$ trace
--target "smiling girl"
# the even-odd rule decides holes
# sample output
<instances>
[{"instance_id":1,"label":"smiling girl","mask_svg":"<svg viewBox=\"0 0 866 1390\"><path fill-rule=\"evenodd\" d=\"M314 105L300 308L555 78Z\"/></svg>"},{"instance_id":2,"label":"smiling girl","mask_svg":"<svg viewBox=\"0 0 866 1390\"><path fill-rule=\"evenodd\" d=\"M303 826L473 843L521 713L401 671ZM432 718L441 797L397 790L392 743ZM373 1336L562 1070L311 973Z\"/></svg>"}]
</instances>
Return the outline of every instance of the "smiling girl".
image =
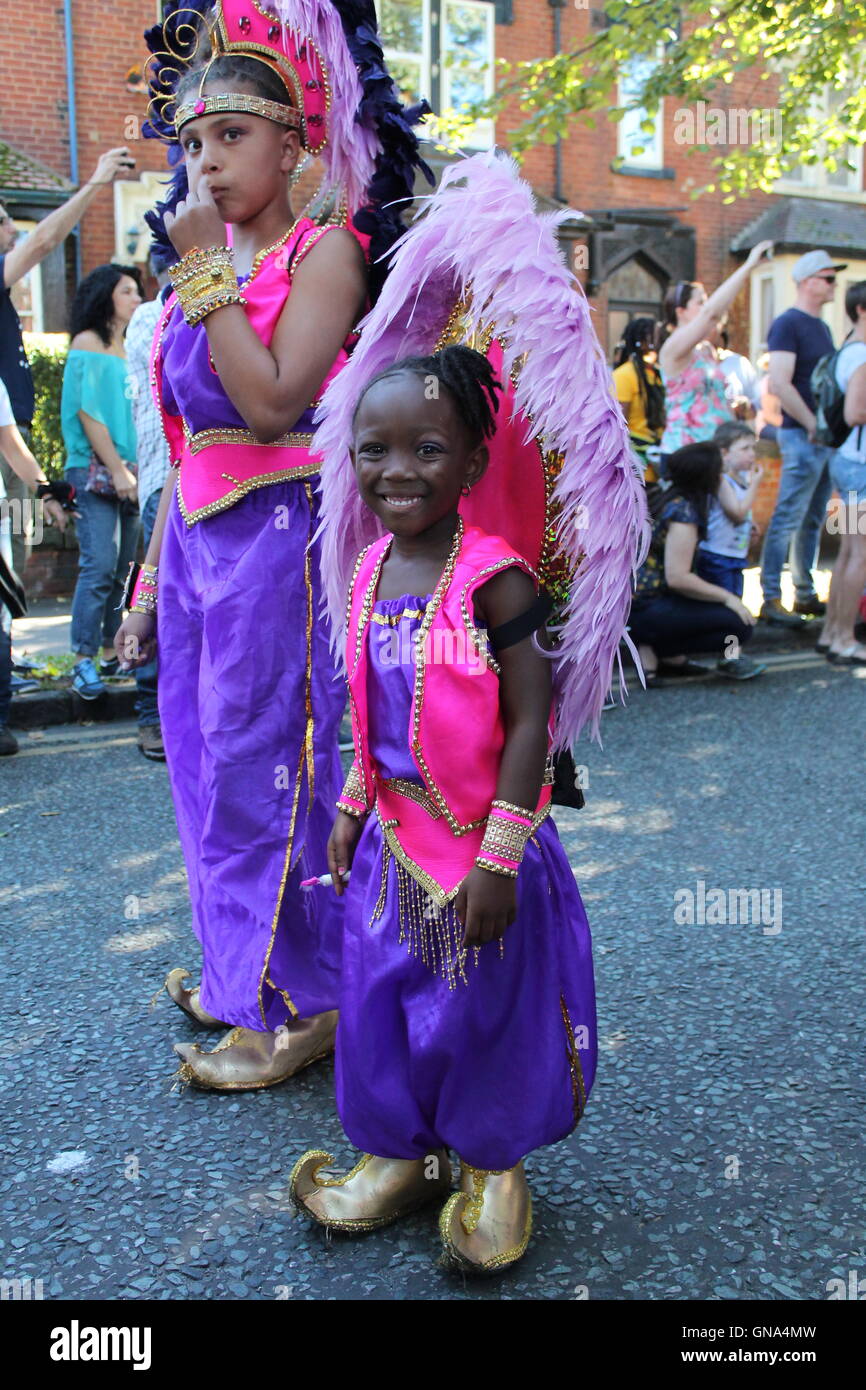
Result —
<instances>
[{"instance_id":1,"label":"smiling girl","mask_svg":"<svg viewBox=\"0 0 866 1390\"><path fill-rule=\"evenodd\" d=\"M314 5L220 0L194 29L179 19L148 36L156 55L154 123L178 140L189 192L171 201L163 219L175 262L170 272L174 289L157 333L153 363L155 384L178 475L171 475L117 649L132 665L150 658L159 632L161 722L202 961L201 987L190 990L185 970L172 971L166 983L173 1000L203 1026L235 1025L214 1052L179 1043L180 1078L217 1089L246 1090L276 1084L333 1048L340 913L299 892L300 881L323 856L339 774L337 733L343 702L320 613L313 403L343 365L368 294L365 248L399 226L380 217L369 187L398 145L404 173L395 183L404 195L415 168L417 145L386 75L384 84L371 6ZM292 211L289 190L303 148L324 161L334 214L326 226ZM376 69L379 97L362 124L355 118L368 96L363 73ZM378 135L385 114L390 118L388 150ZM177 85L180 49L190 60Z\"/></svg>"},{"instance_id":2,"label":"smiling girl","mask_svg":"<svg viewBox=\"0 0 866 1390\"><path fill-rule=\"evenodd\" d=\"M596 1058L595 1002L589 930L574 877L551 819L548 762L552 704L550 663L532 642L543 621L534 571L504 539L463 523L457 508L486 472L499 385L485 356L456 345L427 357L407 358L373 378L357 403L352 454L359 495L387 532L359 557L350 595L346 653L356 754L328 845L328 863L339 895L348 869L337 1061L337 1106L348 1137L365 1153L350 1173L336 1180L318 1176L331 1159L323 1150L306 1153L295 1166L290 1186L298 1209L325 1226L355 1234L381 1227L430 1200L441 1201L440 1231L448 1261L469 1272L501 1271L524 1254L531 1230L531 1200L521 1161L527 1154L568 1134L580 1118L593 1081ZM390 635L396 628L416 661L395 663ZM460 1189L445 1201L452 1181L448 1148L461 1156Z\"/></svg>"}]
</instances>

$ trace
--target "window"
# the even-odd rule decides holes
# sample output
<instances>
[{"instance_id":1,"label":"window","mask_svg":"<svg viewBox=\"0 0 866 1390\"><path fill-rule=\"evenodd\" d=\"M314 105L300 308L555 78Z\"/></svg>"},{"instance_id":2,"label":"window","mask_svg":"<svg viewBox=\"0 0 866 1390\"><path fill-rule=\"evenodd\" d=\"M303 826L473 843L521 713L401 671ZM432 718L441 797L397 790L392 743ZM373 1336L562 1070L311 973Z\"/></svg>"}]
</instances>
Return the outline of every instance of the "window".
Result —
<instances>
[{"instance_id":1,"label":"window","mask_svg":"<svg viewBox=\"0 0 866 1390\"><path fill-rule=\"evenodd\" d=\"M410 104L425 96L436 113L451 109L460 110L493 94L494 29L495 17L493 5L485 0L381 0L379 7L380 30L386 58L402 99ZM470 147L484 147L494 142L493 122L477 122L465 138Z\"/></svg>"},{"instance_id":2,"label":"window","mask_svg":"<svg viewBox=\"0 0 866 1390\"><path fill-rule=\"evenodd\" d=\"M19 317L23 331L35 333L44 331L42 266L38 264L24 276L19 279L12 288L11 297ZM16 226L18 230L18 244L22 245L33 231L37 224L32 221L16 218Z\"/></svg>"},{"instance_id":3,"label":"window","mask_svg":"<svg viewBox=\"0 0 866 1390\"><path fill-rule=\"evenodd\" d=\"M662 118L664 109L661 104L654 117L650 117L645 107L637 107L627 110L618 125L618 156L627 167L661 169L663 161ZM644 55L627 59L621 71L619 85L619 105L627 107L638 98L644 86L658 62L658 55ZM646 123L651 123L652 129L643 128Z\"/></svg>"},{"instance_id":4,"label":"window","mask_svg":"<svg viewBox=\"0 0 866 1390\"><path fill-rule=\"evenodd\" d=\"M848 144L835 153L837 168L831 171L821 162L809 165L802 164L788 170L779 178L777 186L783 191L797 191L807 195L827 197L853 195L856 199L860 196L863 180L862 145L852 146ZM827 118L847 100L848 92L827 89L822 96L812 100L809 107L809 116L818 121ZM817 141L817 152L823 155L823 142ZM843 161L849 160L854 167L850 170Z\"/></svg>"}]
</instances>

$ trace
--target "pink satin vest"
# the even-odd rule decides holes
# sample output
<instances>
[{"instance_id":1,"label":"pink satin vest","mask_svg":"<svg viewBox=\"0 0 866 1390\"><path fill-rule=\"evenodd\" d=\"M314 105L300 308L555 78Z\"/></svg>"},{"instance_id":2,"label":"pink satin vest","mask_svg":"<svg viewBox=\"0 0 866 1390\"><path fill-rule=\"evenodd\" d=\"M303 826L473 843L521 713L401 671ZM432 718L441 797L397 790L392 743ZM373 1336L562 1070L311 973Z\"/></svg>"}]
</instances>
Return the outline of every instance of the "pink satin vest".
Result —
<instances>
[{"instance_id":1,"label":"pink satin vest","mask_svg":"<svg viewBox=\"0 0 866 1390\"><path fill-rule=\"evenodd\" d=\"M390 845L406 869L441 905L453 898L480 849L486 819L495 796L504 736L496 663L487 657L486 637L474 626L472 602L474 591L500 571L515 565L536 578L531 566L502 538L462 524L457 540L426 612L419 640L414 689L407 738L423 787L398 779L380 779L369 753L367 694L367 633L382 566L392 537L386 536L371 544L359 557L350 590L346 658L356 762L368 807L374 804ZM544 785L535 811L542 811L550 802L550 786Z\"/></svg>"},{"instance_id":2,"label":"pink satin vest","mask_svg":"<svg viewBox=\"0 0 866 1390\"><path fill-rule=\"evenodd\" d=\"M170 414L163 405L161 343L166 328L178 301L175 292L170 293L154 338L151 360L151 382L155 401L161 414L172 463L179 468L177 500L188 526L231 506L253 489L278 481L307 478L319 473L321 460L313 449L314 436L310 428L294 431L269 444L260 443L249 429L225 428L204 429L192 434L181 416ZM319 239L333 229L330 225L321 228L305 217L296 224L287 238L257 257L253 273L243 289L246 316L261 341L268 347L289 294L294 272ZM349 358L345 347L340 350L318 393L318 397ZM369 240L349 226L365 251Z\"/></svg>"}]
</instances>

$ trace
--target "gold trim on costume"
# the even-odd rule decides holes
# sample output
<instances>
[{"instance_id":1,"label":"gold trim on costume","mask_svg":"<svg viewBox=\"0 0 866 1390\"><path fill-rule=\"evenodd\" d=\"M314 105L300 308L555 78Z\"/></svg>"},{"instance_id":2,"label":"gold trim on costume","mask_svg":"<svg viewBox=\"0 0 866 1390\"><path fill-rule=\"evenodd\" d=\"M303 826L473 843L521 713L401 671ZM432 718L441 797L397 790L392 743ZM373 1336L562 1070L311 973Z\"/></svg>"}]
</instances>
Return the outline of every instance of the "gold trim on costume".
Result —
<instances>
[{"instance_id":1,"label":"gold trim on costume","mask_svg":"<svg viewBox=\"0 0 866 1390\"><path fill-rule=\"evenodd\" d=\"M574 1030L567 1009L564 996L560 995L560 1006L567 1037L566 1053L568 1061L572 1087L574 1122L575 1127L584 1112L586 1101L586 1093L579 1050L576 1045Z\"/></svg>"},{"instance_id":2,"label":"gold trim on costume","mask_svg":"<svg viewBox=\"0 0 866 1390\"><path fill-rule=\"evenodd\" d=\"M503 558L483 568L467 582L460 595L461 612L468 635L475 645L479 655L498 677L501 673L501 668L489 648L489 638L482 635L469 613L468 602L468 589L474 584L477 588L479 579L486 579L503 569L516 567L527 573L538 584L538 577L534 569L521 557L515 555Z\"/></svg>"},{"instance_id":3,"label":"gold trim on costume","mask_svg":"<svg viewBox=\"0 0 866 1390\"><path fill-rule=\"evenodd\" d=\"M381 779L381 785L387 790L409 799L421 806L433 819L441 819L441 813L424 786L400 777L396 778Z\"/></svg>"},{"instance_id":4,"label":"gold trim on costume","mask_svg":"<svg viewBox=\"0 0 866 1390\"><path fill-rule=\"evenodd\" d=\"M224 472L219 476L235 483L235 487L223 497L193 511L188 510L183 500L181 489L181 477L178 478L177 496L179 508L187 526L192 526L201 520L226 510L254 490L273 483L284 481L302 481L318 475L322 466L317 463L255 476L239 482Z\"/></svg>"},{"instance_id":5,"label":"gold trim on costume","mask_svg":"<svg viewBox=\"0 0 866 1390\"><path fill-rule=\"evenodd\" d=\"M396 627L404 618L419 619L423 617L423 610L415 609L406 609L398 614L379 614L375 612L371 613L371 621L381 626Z\"/></svg>"},{"instance_id":6,"label":"gold trim on costume","mask_svg":"<svg viewBox=\"0 0 866 1390\"><path fill-rule=\"evenodd\" d=\"M306 725L299 756L285 857L271 928L271 935L259 981L258 1002L263 1025L267 1027L262 992L265 983L281 995L292 1016L299 1017L299 1012L286 991L276 986L270 977L269 966L286 884L292 865L296 821L304 767L306 762L308 793L308 810L312 803L314 791L314 720L312 704L312 647L313 601L310 545L313 537L314 521L312 488L308 482L304 484L310 517L307 546L305 550L304 577L306 592L306 643L305 698Z\"/></svg>"},{"instance_id":7,"label":"gold trim on costume","mask_svg":"<svg viewBox=\"0 0 866 1390\"><path fill-rule=\"evenodd\" d=\"M399 819L384 820L377 805L376 811L383 834L394 856L411 877L425 890L438 906L443 907L454 900L459 890L460 884L447 893L425 869L410 857L398 840L393 827L399 825ZM551 802L533 815L533 834L551 812ZM485 819L479 824L485 824Z\"/></svg>"},{"instance_id":8,"label":"gold trim on costume","mask_svg":"<svg viewBox=\"0 0 866 1390\"><path fill-rule=\"evenodd\" d=\"M311 433L290 432L272 441L260 441L250 429L226 427L218 427L202 430L192 434L185 419L183 425L187 446L191 454L196 454L213 445L254 445L261 448L274 448L293 447L311 449L315 436Z\"/></svg>"}]
</instances>

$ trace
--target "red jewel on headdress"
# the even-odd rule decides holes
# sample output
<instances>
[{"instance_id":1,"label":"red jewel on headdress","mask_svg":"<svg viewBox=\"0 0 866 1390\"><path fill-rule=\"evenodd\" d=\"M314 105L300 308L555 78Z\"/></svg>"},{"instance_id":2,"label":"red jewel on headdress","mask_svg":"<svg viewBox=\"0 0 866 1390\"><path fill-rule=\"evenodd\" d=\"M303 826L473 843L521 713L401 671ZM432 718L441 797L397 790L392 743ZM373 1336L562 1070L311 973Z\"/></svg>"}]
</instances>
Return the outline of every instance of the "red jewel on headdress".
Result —
<instances>
[{"instance_id":1,"label":"red jewel on headdress","mask_svg":"<svg viewBox=\"0 0 866 1390\"><path fill-rule=\"evenodd\" d=\"M306 61L306 46L302 44L298 50L298 57L300 61Z\"/></svg>"},{"instance_id":2,"label":"red jewel on headdress","mask_svg":"<svg viewBox=\"0 0 866 1390\"><path fill-rule=\"evenodd\" d=\"M307 116L307 125L318 126L323 123L323 117L319 114L313 114Z\"/></svg>"},{"instance_id":3,"label":"red jewel on headdress","mask_svg":"<svg viewBox=\"0 0 866 1390\"><path fill-rule=\"evenodd\" d=\"M206 107L205 101L203 99L199 99L195 104L194 109L195 113L200 115L205 111Z\"/></svg>"},{"instance_id":4,"label":"red jewel on headdress","mask_svg":"<svg viewBox=\"0 0 866 1390\"><path fill-rule=\"evenodd\" d=\"M238 21L238 24L241 31L245 33L249 31L251 27L251 19L247 16L241 16Z\"/></svg>"},{"instance_id":5,"label":"red jewel on headdress","mask_svg":"<svg viewBox=\"0 0 866 1390\"><path fill-rule=\"evenodd\" d=\"M268 29L268 39L273 42L280 36L281 28L280 24L272 24Z\"/></svg>"},{"instance_id":6,"label":"red jewel on headdress","mask_svg":"<svg viewBox=\"0 0 866 1390\"><path fill-rule=\"evenodd\" d=\"M318 90L320 84L317 79L311 78L305 83L306 89L313 91Z\"/></svg>"}]
</instances>

